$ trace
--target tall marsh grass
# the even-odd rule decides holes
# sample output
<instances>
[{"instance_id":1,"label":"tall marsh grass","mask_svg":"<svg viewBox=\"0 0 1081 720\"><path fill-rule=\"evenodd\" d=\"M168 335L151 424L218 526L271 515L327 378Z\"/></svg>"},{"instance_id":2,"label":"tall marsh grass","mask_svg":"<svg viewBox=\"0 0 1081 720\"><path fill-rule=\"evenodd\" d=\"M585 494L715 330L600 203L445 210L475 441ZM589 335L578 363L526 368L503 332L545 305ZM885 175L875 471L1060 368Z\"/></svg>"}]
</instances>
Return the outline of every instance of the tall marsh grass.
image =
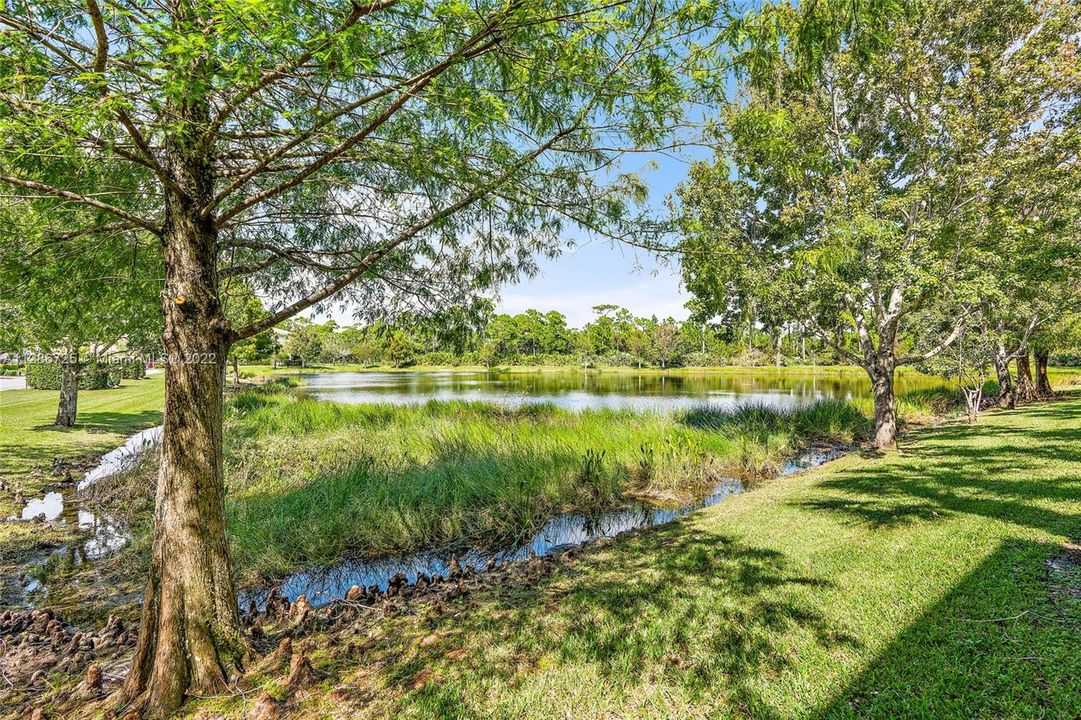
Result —
<instances>
[{"instance_id":1,"label":"tall marsh grass","mask_svg":"<svg viewBox=\"0 0 1081 720\"><path fill-rule=\"evenodd\" d=\"M851 442L868 431L867 414L849 403L827 400L788 413L751 405L730 411L707 407L669 414L603 409L575 413L542 403L515 408L468 402L430 402L422 406L346 405L319 401L279 386L238 392L226 410L228 506L233 551L246 580L278 575L307 564L328 563L348 555L379 555L450 543L476 543L530 533L552 515L566 510L611 507L634 495L661 503L688 500L728 476L754 477L771 472L783 458L810 444Z\"/></svg>"}]
</instances>

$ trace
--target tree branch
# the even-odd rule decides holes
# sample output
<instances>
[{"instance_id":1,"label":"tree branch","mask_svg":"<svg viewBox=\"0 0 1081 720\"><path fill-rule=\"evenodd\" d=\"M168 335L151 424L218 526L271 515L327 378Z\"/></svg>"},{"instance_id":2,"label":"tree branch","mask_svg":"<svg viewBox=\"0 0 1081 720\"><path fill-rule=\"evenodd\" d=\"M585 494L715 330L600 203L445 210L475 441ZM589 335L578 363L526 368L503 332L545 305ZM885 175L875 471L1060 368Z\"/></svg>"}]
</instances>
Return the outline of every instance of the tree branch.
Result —
<instances>
[{"instance_id":1,"label":"tree branch","mask_svg":"<svg viewBox=\"0 0 1081 720\"><path fill-rule=\"evenodd\" d=\"M558 133L518 161L510 170L490 183L481 186L454 203L405 229L378 249L369 253L355 266L340 277L327 283L306 296L259 321L233 332L232 337L233 342L248 338L274 326L311 306L328 298L347 286L400 245L435 224L473 203L490 191L504 184L516 175L518 170L552 147L555 143L578 129L576 125Z\"/></svg>"},{"instance_id":2,"label":"tree branch","mask_svg":"<svg viewBox=\"0 0 1081 720\"><path fill-rule=\"evenodd\" d=\"M1007 362L1017 359L1028 351L1028 345L1031 335L1037 326L1041 321L1040 315L1034 315L1028 325L1016 350L1006 358Z\"/></svg>"},{"instance_id":3,"label":"tree branch","mask_svg":"<svg viewBox=\"0 0 1081 720\"><path fill-rule=\"evenodd\" d=\"M366 126L327 152L297 175L240 201L225 212L217 221L219 226L246 209L288 190L294 187L357 145L385 123L403 106L441 73L463 57L470 59L494 46L499 40L498 36L478 48L477 44L492 34L498 25L494 21L485 25L483 30L476 33L442 61L405 82L407 86L390 106ZM370 95L335 111L329 118L315 125L305 133L284 145L220 192L202 211L203 218L209 217L214 208L282 155L303 142L316 130L337 118L373 100L386 95L394 89L390 88ZM511 4L503 13L509 15L520 3Z\"/></svg>"},{"instance_id":4,"label":"tree branch","mask_svg":"<svg viewBox=\"0 0 1081 720\"><path fill-rule=\"evenodd\" d=\"M4 175L0 175L0 182L27 188L49 195L71 201L81 203L108 212L132 223L160 237L162 232L160 227L147 220L122 209L87 196L53 187L42 183Z\"/></svg>"},{"instance_id":5,"label":"tree branch","mask_svg":"<svg viewBox=\"0 0 1081 720\"><path fill-rule=\"evenodd\" d=\"M848 359L857 365L863 367L865 362L859 356L835 342L829 333L825 331L815 319L811 318L812 329L815 334L835 351Z\"/></svg>"},{"instance_id":6,"label":"tree branch","mask_svg":"<svg viewBox=\"0 0 1081 720\"><path fill-rule=\"evenodd\" d=\"M326 47L332 37L345 31L361 19L375 12L389 8L396 4L400 0L377 0L366 4L352 3L353 9L340 25L319 43L315 44L300 55L287 63L280 63L261 77L253 86L236 94L223 105L208 126L202 141L202 147L207 148L213 140L215 134L229 117L245 102L277 81L289 75L292 70L305 64L319 51Z\"/></svg>"},{"instance_id":7,"label":"tree branch","mask_svg":"<svg viewBox=\"0 0 1081 720\"><path fill-rule=\"evenodd\" d=\"M100 90L102 97L107 99L110 94L105 74L107 68L109 43L101 10L96 0L87 0L88 13L95 31L96 40L94 72L100 76ZM146 165L155 173L165 186L175 190L175 186L154 155L148 143L131 118L123 108L117 106L113 111L121 125L144 156Z\"/></svg>"},{"instance_id":8,"label":"tree branch","mask_svg":"<svg viewBox=\"0 0 1081 720\"><path fill-rule=\"evenodd\" d=\"M966 306L958 317L950 334L944 340L927 352L920 354L911 354L900 357L897 361L897 365L911 364L929 360L936 356L951 346L957 339L963 330L968 317L973 313L972 308Z\"/></svg>"}]
</instances>

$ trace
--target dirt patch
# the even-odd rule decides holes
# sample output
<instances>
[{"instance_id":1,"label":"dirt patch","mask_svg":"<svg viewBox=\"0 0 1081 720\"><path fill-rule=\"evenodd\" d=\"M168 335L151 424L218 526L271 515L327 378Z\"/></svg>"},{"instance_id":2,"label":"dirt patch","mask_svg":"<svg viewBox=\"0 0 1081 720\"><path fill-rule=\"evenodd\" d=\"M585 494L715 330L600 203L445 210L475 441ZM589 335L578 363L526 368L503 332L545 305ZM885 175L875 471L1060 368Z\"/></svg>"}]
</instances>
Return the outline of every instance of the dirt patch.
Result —
<instances>
[{"instance_id":1,"label":"dirt patch","mask_svg":"<svg viewBox=\"0 0 1081 720\"><path fill-rule=\"evenodd\" d=\"M1064 611L1069 609L1063 606L1081 602L1081 544L1073 543L1064 543L1061 550L1050 558L1046 564L1048 586L1052 601L1055 605Z\"/></svg>"},{"instance_id":2,"label":"dirt patch","mask_svg":"<svg viewBox=\"0 0 1081 720\"><path fill-rule=\"evenodd\" d=\"M38 702L48 693L47 703L49 711L62 711L79 707L87 701L101 697L122 678L121 666L136 642L135 633L126 629L122 620L113 616L97 631L80 631L49 607L32 610L7 610L0 614L0 675L3 681L0 687L0 706L13 709L20 708L28 714L35 709L44 709ZM57 686L64 689L46 693Z\"/></svg>"}]
</instances>

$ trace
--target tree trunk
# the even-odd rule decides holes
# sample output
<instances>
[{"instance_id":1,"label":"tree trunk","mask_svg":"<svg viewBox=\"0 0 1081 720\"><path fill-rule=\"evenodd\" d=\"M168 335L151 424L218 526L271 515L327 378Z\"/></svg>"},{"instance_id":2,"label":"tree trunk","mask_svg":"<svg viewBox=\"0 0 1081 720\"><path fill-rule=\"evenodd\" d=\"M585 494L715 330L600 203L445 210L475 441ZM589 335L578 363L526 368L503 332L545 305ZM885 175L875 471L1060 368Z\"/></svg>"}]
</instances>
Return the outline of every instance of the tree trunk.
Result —
<instances>
[{"instance_id":1,"label":"tree trunk","mask_svg":"<svg viewBox=\"0 0 1081 720\"><path fill-rule=\"evenodd\" d=\"M1036 387L1032 375L1029 354L1026 352L1018 356L1016 361L1017 371L1017 383L1015 391L1015 396L1018 402L1027 402L1033 400L1036 395Z\"/></svg>"},{"instance_id":2,"label":"tree trunk","mask_svg":"<svg viewBox=\"0 0 1081 720\"><path fill-rule=\"evenodd\" d=\"M79 383L80 366L77 356L73 362L69 360L61 363L61 382L59 403L54 425L61 427L73 427L76 421Z\"/></svg>"},{"instance_id":3,"label":"tree trunk","mask_svg":"<svg viewBox=\"0 0 1081 720\"><path fill-rule=\"evenodd\" d=\"M233 380L234 385L239 386L240 380L238 365L238 358L234 355L232 358Z\"/></svg>"},{"instance_id":4,"label":"tree trunk","mask_svg":"<svg viewBox=\"0 0 1081 720\"><path fill-rule=\"evenodd\" d=\"M1034 353L1036 369L1036 391L1038 395L1043 396L1051 395L1053 391L1048 375L1049 352L1045 350L1039 350Z\"/></svg>"},{"instance_id":5,"label":"tree trunk","mask_svg":"<svg viewBox=\"0 0 1081 720\"><path fill-rule=\"evenodd\" d=\"M227 549L222 462L222 411L225 364L232 338L219 299L216 265L217 233L212 218L201 218L199 209L213 197L213 173L210 158L192 151L208 109L197 101L195 106L177 102L172 114L189 120L193 137L166 138L165 167L177 187L165 190L166 217L163 233L165 271L163 347L167 362L161 465L156 494L154 539L137 646L120 699L133 703L148 718L164 718L176 710L189 694L212 695L225 693L249 652L241 627Z\"/></svg>"},{"instance_id":6,"label":"tree trunk","mask_svg":"<svg viewBox=\"0 0 1081 720\"><path fill-rule=\"evenodd\" d=\"M983 388L982 383L973 388L965 388L964 391L968 421L971 424L976 423L982 399L982 392Z\"/></svg>"},{"instance_id":7,"label":"tree trunk","mask_svg":"<svg viewBox=\"0 0 1081 720\"><path fill-rule=\"evenodd\" d=\"M1012 380L1009 368L1009 361L1004 348L1000 345L993 354L993 361L999 386L998 396L999 406L1006 408L1014 408L1016 404Z\"/></svg>"},{"instance_id":8,"label":"tree trunk","mask_svg":"<svg viewBox=\"0 0 1081 720\"><path fill-rule=\"evenodd\" d=\"M868 371L872 384L875 418L875 431L873 446L877 449L887 449L895 446L897 429L894 382L895 358L891 355L877 358L874 364Z\"/></svg>"}]
</instances>

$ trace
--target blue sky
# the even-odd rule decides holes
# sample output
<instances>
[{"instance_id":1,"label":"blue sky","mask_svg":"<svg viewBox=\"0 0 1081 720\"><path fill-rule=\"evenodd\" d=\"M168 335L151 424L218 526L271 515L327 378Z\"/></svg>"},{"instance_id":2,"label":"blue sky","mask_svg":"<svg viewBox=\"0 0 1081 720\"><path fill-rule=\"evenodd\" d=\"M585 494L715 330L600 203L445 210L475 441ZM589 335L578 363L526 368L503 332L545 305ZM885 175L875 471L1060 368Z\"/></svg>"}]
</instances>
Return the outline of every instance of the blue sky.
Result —
<instances>
[{"instance_id":1,"label":"blue sky","mask_svg":"<svg viewBox=\"0 0 1081 720\"><path fill-rule=\"evenodd\" d=\"M518 313L532 307L542 311L558 310L566 316L571 326L580 327L594 318L592 306L609 303L620 305L641 316L672 317L683 320L689 315L683 304L691 297L680 288L677 262L659 262L650 254L637 248L603 239L592 239L580 230L568 227L566 239L575 243L554 260L541 260L540 273L517 284L504 286L497 304L498 312ZM666 199L687 175L689 160L653 153L624 156L621 172L637 172L650 191L648 204L655 209L662 208ZM332 318L345 326L355 323L352 309L333 302L329 312L317 313L310 311L301 314L320 322ZM687 157L704 158L709 153L699 147L683 152Z\"/></svg>"},{"instance_id":2,"label":"blue sky","mask_svg":"<svg viewBox=\"0 0 1081 720\"><path fill-rule=\"evenodd\" d=\"M592 306L611 302L626 307L638 315L685 319L688 314L683 304L691 298L680 287L677 262L659 263L648 253L633 247L600 239L590 240L585 234L571 229L567 236L577 244L554 260L541 262L541 271L537 276L503 288L498 308L502 312L517 313L532 307L543 311L558 310L567 316L570 325L579 327L593 318ZM637 172L650 189L649 206L661 208L666 198L686 176L689 163L672 157L650 154L625 156L621 170ZM700 149L692 155L703 156Z\"/></svg>"}]
</instances>

